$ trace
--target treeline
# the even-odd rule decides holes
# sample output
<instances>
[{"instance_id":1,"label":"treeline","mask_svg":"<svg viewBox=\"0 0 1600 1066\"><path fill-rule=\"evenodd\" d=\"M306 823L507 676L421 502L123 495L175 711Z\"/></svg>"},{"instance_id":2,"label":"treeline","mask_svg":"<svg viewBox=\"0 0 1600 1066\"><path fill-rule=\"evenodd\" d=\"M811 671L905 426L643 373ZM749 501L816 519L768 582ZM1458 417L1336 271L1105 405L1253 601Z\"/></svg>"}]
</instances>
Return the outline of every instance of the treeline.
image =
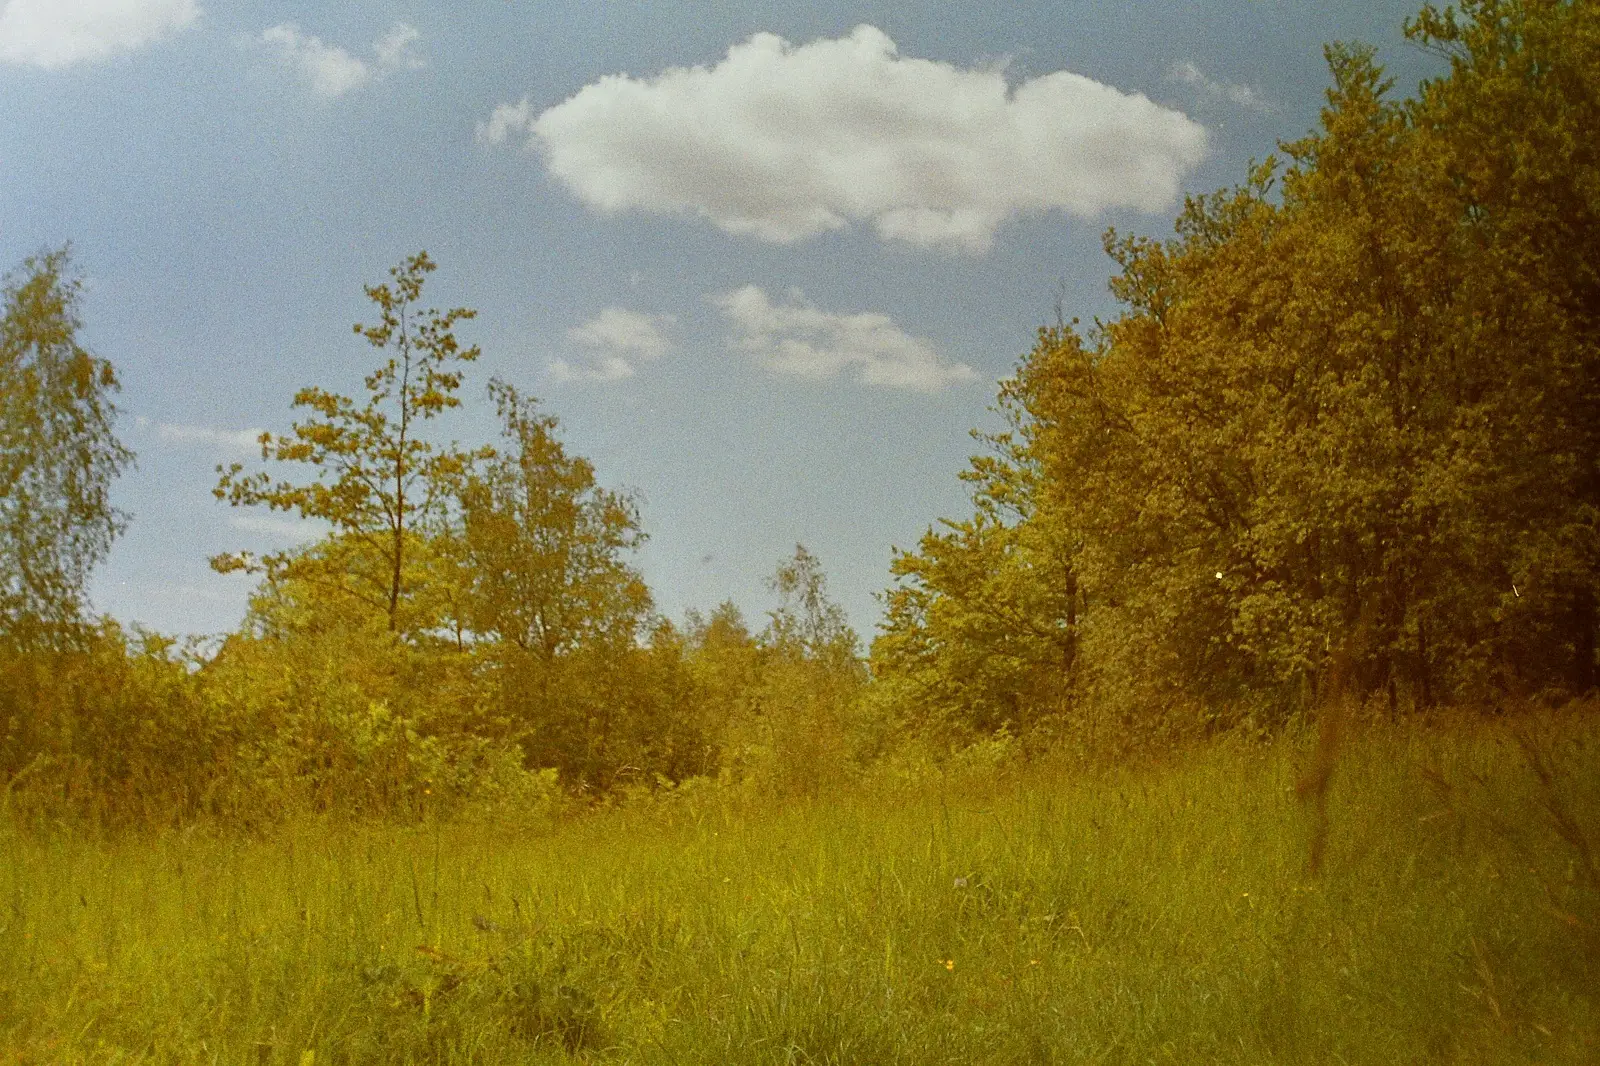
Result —
<instances>
[{"instance_id":1,"label":"treeline","mask_svg":"<svg viewBox=\"0 0 1600 1066\"><path fill-rule=\"evenodd\" d=\"M1107 235L1120 314L1084 328L1074 319L1046 328L999 398L1012 426L970 470L975 514L929 533L915 551L897 556L886 629L873 648L876 672L929 727L966 734L1000 727L1105 738L1183 735L1313 713L1336 690L1397 714L1434 705L1582 695L1595 689L1600 541L1600 5L1562 0L1470 0L1455 11L1424 7L1406 35L1450 64L1413 99L1395 101L1370 49L1330 46L1332 81L1319 129L1251 170L1243 186L1188 201L1170 241Z\"/></svg>"},{"instance_id":2,"label":"treeline","mask_svg":"<svg viewBox=\"0 0 1600 1066\"><path fill-rule=\"evenodd\" d=\"M592 465L564 449L555 419L508 382L487 384L503 433L491 446L446 442L439 421L461 404L478 351L457 338L474 313L426 306L427 255L410 257L368 291L374 320L355 328L376 356L360 396L303 388L291 433L261 437L261 463L219 468L218 498L322 522L327 535L291 552L214 558L216 569L259 581L242 628L203 650L92 618L84 583L127 520L109 505L109 485L132 457L114 437L114 369L77 345L79 293L65 251L30 259L6 284L0 366L0 773L12 811L92 811L114 818L270 818L304 808L408 818L476 809L508 813L709 779L774 795L818 794L872 766L972 743L1121 751L1241 727L1269 731L1349 696L1390 715L1440 705L1583 696L1596 688L1600 525L1600 7L1570 0L1472 0L1454 12L1424 7L1407 34L1450 64L1414 98L1396 102L1370 50L1335 45L1321 128L1253 169L1242 186L1188 201L1170 241L1106 236L1121 311L1112 321L1048 326L999 395L1010 425L972 465L973 515L944 523L895 559L883 626L867 658L804 548L775 572L768 621L754 630L730 604L675 625L659 615L630 555L645 537L636 500L598 485Z\"/></svg>"},{"instance_id":3,"label":"treeline","mask_svg":"<svg viewBox=\"0 0 1600 1066\"><path fill-rule=\"evenodd\" d=\"M660 618L631 645L578 645L549 661L513 645L398 639L380 624L304 597L288 582L257 596L244 629L206 651L106 620L80 633L70 646L0 655L0 714L5 727L0 759L6 809L24 819L86 818L107 823L173 823L201 817L264 825L304 812L409 819L474 815L535 822L561 810L706 779L756 795L813 796L840 784L868 760L883 738L854 714L863 674L849 629L827 632L822 645L811 642L803 606L786 594L762 631L753 632L730 603L676 626ZM821 584L814 558L803 552L778 569L780 579Z\"/></svg>"},{"instance_id":4,"label":"treeline","mask_svg":"<svg viewBox=\"0 0 1600 1066\"><path fill-rule=\"evenodd\" d=\"M262 468L218 467L217 498L322 522L328 533L307 546L264 556L235 552L211 560L220 573L247 572L259 580L242 626L216 644L183 644L91 617L85 579L127 520L108 505L109 484L132 457L113 435L115 370L77 345L79 289L65 250L28 260L5 288L4 379L7 470L0 537L0 773L12 812L156 821L204 815L259 822L306 810L408 818L465 811L536 817L557 805L706 777L791 796L829 787L879 740L851 717L865 676L857 637L827 593L819 561L801 546L769 580L776 603L757 632L730 602L676 625L660 616L629 555L645 540L635 499L598 486L592 465L564 448L556 419L505 381L487 385L504 430L497 444L466 448L426 431L460 400L477 349L460 344L455 331L473 312L425 308L421 297L433 261L419 253L368 290L377 322L355 327L378 354L359 398L308 386L292 399L298 417L289 433L260 437Z\"/></svg>"}]
</instances>

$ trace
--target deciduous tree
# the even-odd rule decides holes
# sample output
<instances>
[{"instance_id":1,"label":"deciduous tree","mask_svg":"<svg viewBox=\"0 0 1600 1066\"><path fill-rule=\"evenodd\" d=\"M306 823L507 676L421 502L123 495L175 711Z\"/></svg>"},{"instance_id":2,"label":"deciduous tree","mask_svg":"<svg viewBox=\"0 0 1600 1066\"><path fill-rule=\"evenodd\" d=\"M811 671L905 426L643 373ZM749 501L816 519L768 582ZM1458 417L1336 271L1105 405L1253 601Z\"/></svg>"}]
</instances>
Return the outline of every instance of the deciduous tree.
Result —
<instances>
[{"instance_id":1,"label":"deciduous tree","mask_svg":"<svg viewBox=\"0 0 1600 1066\"><path fill-rule=\"evenodd\" d=\"M29 258L4 282L0 329L0 639L20 648L58 647L73 640L85 619L87 577L125 527L128 517L109 502L112 480L133 461L133 454L115 437L113 396L120 387L112 364L89 353L79 341L82 284L73 274L68 248Z\"/></svg>"},{"instance_id":2,"label":"deciduous tree","mask_svg":"<svg viewBox=\"0 0 1600 1066\"><path fill-rule=\"evenodd\" d=\"M353 328L384 356L378 367L365 377L366 398L361 402L313 385L298 391L291 406L309 413L286 435L261 435L262 459L314 467L313 480L276 479L265 471L246 473L241 463L220 467L215 495L235 506L262 506L328 522L347 547L363 553L364 565L327 569L317 553L283 552L258 558L247 553L221 554L211 564L222 573L243 570L275 576L288 572L384 612L391 633L426 628L437 620L406 618L405 611L412 589L408 581L407 556L441 521L473 456L456 447L438 445L422 434L425 423L460 405L461 365L479 358L478 346L462 347L455 334L456 324L476 317L466 307L442 311L420 305L425 278L436 266L424 251L390 269L391 281L364 290L378 311L377 323Z\"/></svg>"},{"instance_id":3,"label":"deciduous tree","mask_svg":"<svg viewBox=\"0 0 1600 1066\"><path fill-rule=\"evenodd\" d=\"M637 503L629 494L599 487L589 460L568 454L557 434L559 420L538 410L536 401L501 380L489 384L502 423L505 451L483 465L468 479L462 494L464 537L462 558L470 590L465 611L473 631L532 654L547 663L586 645L631 645L652 606L648 588L624 557L644 542Z\"/></svg>"}]
</instances>

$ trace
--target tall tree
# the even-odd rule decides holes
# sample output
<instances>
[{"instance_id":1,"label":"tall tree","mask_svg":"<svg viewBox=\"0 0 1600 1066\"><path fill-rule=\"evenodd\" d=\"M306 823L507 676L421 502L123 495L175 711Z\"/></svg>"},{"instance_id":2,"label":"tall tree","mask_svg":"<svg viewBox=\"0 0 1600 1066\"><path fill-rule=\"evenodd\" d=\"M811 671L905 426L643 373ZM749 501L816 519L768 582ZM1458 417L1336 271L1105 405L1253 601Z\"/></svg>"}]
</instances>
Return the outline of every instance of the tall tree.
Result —
<instances>
[{"instance_id":1,"label":"tall tree","mask_svg":"<svg viewBox=\"0 0 1600 1066\"><path fill-rule=\"evenodd\" d=\"M494 458L478 465L464 485L456 558L464 576L462 606L466 624L492 655L497 714L532 765L558 768L567 780L605 786L625 766L653 765L657 760L646 753L657 715L646 678L650 671L637 642L652 606L648 588L625 556L643 542L637 505L629 494L600 488L588 460L569 454L557 435L559 422L512 386L496 379L489 385L502 425L504 445Z\"/></svg>"},{"instance_id":2,"label":"tall tree","mask_svg":"<svg viewBox=\"0 0 1600 1066\"><path fill-rule=\"evenodd\" d=\"M1452 254L1461 263L1449 306L1448 359L1463 371L1459 392L1482 446L1471 487L1480 538L1462 553L1495 578L1488 588L1474 589L1480 609L1479 646L1516 667L1529 688L1560 679L1570 691L1592 690L1600 680L1600 275L1600 156L1593 131L1600 125L1600 7L1580 0L1465 0L1451 9L1427 4L1407 27L1408 38L1448 58L1450 74L1425 84L1414 111L1416 126L1432 147L1434 185L1453 212Z\"/></svg>"},{"instance_id":3,"label":"tall tree","mask_svg":"<svg viewBox=\"0 0 1600 1066\"><path fill-rule=\"evenodd\" d=\"M286 573L344 591L385 613L390 632L404 631L403 611L409 592L407 557L417 539L442 519L472 456L455 447L436 445L421 434L424 423L459 405L460 365L479 358L478 346L462 347L454 334L456 323L474 318L477 312L462 307L443 312L419 306L426 276L437 267L424 251L390 269L391 282L364 288L379 313L377 323L353 328L385 357L364 380L367 395L363 403L312 385L297 392L292 407L310 412L288 435L261 435L262 459L308 464L316 469L314 481L276 480L266 472L246 473L241 462L218 468L220 478L214 494L234 506L263 506L329 522L336 534L361 552L367 565L323 572L314 553L284 552L258 558L248 553L220 554L210 562L219 572L250 571L274 577Z\"/></svg>"},{"instance_id":4,"label":"tall tree","mask_svg":"<svg viewBox=\"0 0 1600 1066\"><path fill-rule=\"evenodd\" d=\"M780 565L767 583L779 600L761 637L761 666L757 684L747 697L751 713L744 736L733 745L754 759L735 772L769 777L769 784L783 792L815 796L837 783L849 763L851 723L866 672L859 656L859 641L842 608L828 597L822 563L802 545L797 545L793 556Z\"/></svg>"},{"instance_id":5,"label":"tall tree","mask_svg":"<svg viewBox=\"0 0 1600 1066\"><path fill-rule=\"evenodd\" d=\"M623 556L643 543L637 504L630 495L598 487L592 463L568 453L557 435L558 419L538 411L536 401L497 379L489 384L502 424L507 449L468 478L463 492L464 540L462 556L471 590L466 611L472 630L532 654L547 664L581 646L632 643L652 605L647 587Z\"/></svg>"},{"instance_id":6,"label":"tall tree","mask_svg":"<svg viewBox=\"0 0 1600 1066\"><path fill-rule=\"evenodd\" d=\"M886 619L871 652L875 676L910 688L907 721L927 734L991 732L1003 727L1025 735L1042 715L1066 708L1074 686L1079 600L1072 542L1062 524L1039 514L1038 468L1031 455L1031 439L1037 423L1029 411L1028 379L1014 379L1003 388L998 409L1012 427L1001 434L981 435L993 450L975 458L961 477L973 486L974 517L961 521L944 520L924 534L915 551L896 550L890 569L897 584L883 595Z\"/></svg>"},{"instance_id":7,"label":"tall tree","mask_svg":"<svg viewBox=\"0 0 1600 1066\"><path fill-rule=\"evenodd\" d=\"M18 272L5 278L0 326L0 638L20 648L61 646L79 632L85 611L87 577L125 527L128 517L110 504L111 482L134 458L114 435L115 406L110 398L120 387L112 364L91 354L79 343L81 283L72 273L69 248L27 258Z\"/></svg>"}]
</instances>

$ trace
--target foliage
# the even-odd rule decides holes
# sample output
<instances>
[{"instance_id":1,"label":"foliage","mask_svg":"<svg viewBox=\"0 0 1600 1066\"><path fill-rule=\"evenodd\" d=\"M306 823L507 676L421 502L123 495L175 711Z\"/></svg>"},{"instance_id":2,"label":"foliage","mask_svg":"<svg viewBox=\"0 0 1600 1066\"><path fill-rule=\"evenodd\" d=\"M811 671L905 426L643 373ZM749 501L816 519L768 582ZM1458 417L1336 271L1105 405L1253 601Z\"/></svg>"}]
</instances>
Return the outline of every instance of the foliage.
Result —
<instances>
[{"instance_id":1,"label":"foliage","mask_svg":"<svg viewBox=\"0 0 1600 1066\"><path fill-rule=\"evenodd\" d=\"M826 593L826 579L818 559L802 545L797 545L793 558L779 566L768 582L769 588L780 597L779 606L770 613L765 640L770 648L796 657L849 663L858 656L858 637L849 626L843 609L829 600Z\"/></svg>"},{"instance_id":2,"label":"foliage","mask_svg":"<svg viewBox=\"0 0 1600 1066\"><path fill-rule=\"evenodd\" d=\"M392 282L365 288L378 311L377 324L353 327L373 347L386 353L380 365L363 380L367 393L364 404L314 385L298 391L291 406L311 412L307 420L295 423L291 436L262 434L262 460L311 464L316 470L316 481L275 480L265 470L247 475L241 463L220 467L215 495L235 506L262 506L328 522L365 561L361 567L316 567L316 554L277 553L258 559L247 553L224 554L211 561L218 572L249 571L273 576L286 571L317 581L359 603L384 610L390 633L413 633L431 623L406 614L416 591L407 581L406 555L416 537L441 522L453 489L472 457L454 446L440 447L421 435L424 423L461 404L456 394L462 379L456 364L474 361L480 354L477 346L462 348L453 331L456 323L476 316L464 307L443 312L418 306L426 277L436 266L423 251L390 270Z\"/></svg>"},{"instance_id":3,"label":"foliage","mask_svg":"<svg viewBox=\"0 0 1600 1066\"><path fill-rule=\"evenodd\" d=\"M466 617L474 633L535 655L547 663L587 645L631 645L651 607L650 595L638 573L622 561L621 554L635 550L647 539L640 529L637 503L627 494L599 488L589 461L568 455L555 433L559 422L552 416L539 414L534 402L503 381L490 383L510 450L470 476L462 495L464 525L462 559L468 587Z\"/></svg>"},{"instance_id":4,"label":"foliage","mask_svg":"<svg viewBox=\"0 0 1600 1066\"><path fill-rule=\"evenodd\" d=\"M884 595L885 624L872 652L880 684L905 689L898 697L914 718L909 724L926 738L956 744L1005 728L1031 734L1070 706L1073 692L1062 681L1072 677L1078 643L1077 616L1081 602L1070 539L1060 524L1038 516L1038 470L1027 443L1034 426L1012 384L1000 396L1000 410L1012 427L1008 432L984 438L991 452L974 458L963 479L973 486L974 517L963 521L943 520L923 536L915 552L897 551L890 567L897 584Z\"/></svg>"},{"instance_id":5,"label":"foliage","mask_svg":"<svg viewBox=\"0 0 1600 1066\"><path fill-rule=\"evenodd\" d=\"M29 820L83 819L104 824L169 824L215 808L215 786L226 773L232 735L227 722L208 715L192 679L200 651L137 629L131 636L108 619L82 632L71 647L0 658L0 766L5 807Z\"/></svg>"},{"instance_id":6,"label":"foliage","mask_svg":"<svg viewBox=\"0 0 1600 1066\"><path fill-rule=\"evenodd\" d=\"M756 743L750 725L753 712L749 698L761 677L766 655L734 602L724 601L707 616L696 610L689 610L683 631L670 634L679 642L686 681L692 696L682 703L704 738L706 758L698 768L700 774L714 775L718 770L750 755L749 745Z\"/></svg>"},{"instance_id":7,"label":"foliage","mask_svg":"<svg viewBox=\"0 0 1600 1066\"><path fill-rule=\"evenodd\" d=\"M797 545L792 557L778 566L767 584L780 599L757 643L757 671L744 696L745 712L730 731L726 764L732 774L776 795L817 797L837 789L853 768L859 694L866 677L858 652L859 640L840 607L828 598L821 562L802 545Z\"/></svg>"},{"instance_id":8,"label":"foliage","mask_svg":"<svg viewBox=\"0 0 1600 1066\"><path fill-rule=\"evenodd\" d=\"M887 629L874 648L874 669L942 718L982 731L1052 718L1093 744L1207 731L1244 721L1273 727L1326 701L1336 658L1349 664L1340 683L1391 711L1546 692L1556 699L1595 688L1600 557L1600 288L1594 264L1600 224L1600 163L1593 150L1600 35L1595 6L1546 0L1482 0L1450 13L1426 7L1407 32L1452 57L1450 75L1425 84L1417 98L1396 103L1370 49L1332 45L1327 54L1333 82L1319 129L1253 169L1240 187L1189 200L1169 241L1107 234L1121 314L1084 332L1073 321L1045 330L1001 395L1015 432L973 467L976 513L897 558Z\"/></svg>"},{"instance_id":9,"label":"foliage","mask_svg":"<svg viewBox=\"0 0 1600 1066\"><path fill-rule=\"evenodd\" d=\"M1241 186L1188 200L1170 240L1107 233L1116 317L1046 327L997 398L1004 424L964 472L973 508L897 553L869 668L815 556L799 545L769 581L776 604L756 631L730 603L675 625L659 616L631 554L646 540L637 497L602 485L591 462L566 449L557 419L508 382L489 383L502 428L498 449L436 442L433 421L458 405L464 366L479 355L454 335L472 311L423 309L427 254L409 257L368 293L378 321L355 329L382 355L358 400L312 385L296 394L293 432L262 437L262 459L311 468L303 479L221 468L217 496L327 523L321 540L263 558L223 555L213 565L261 577L243 626L213 647L185 647L85 617L83 581L123 521L107 502L109 479L131 459L111 434L115 374L76 344L78 291L64 251L30 261L6 291L0 531L0 768L14 807L36 818L287 821L307 812L410 821L524 807L535 822L572 801L596 806L712 791L810 801L895 775L980 775L1062 751L1135 758L1212 733L1281 731L1333 707L1401 714L1452 704L1519 706L1532 694L1554 703L1595 688L1600 555L1600 175L1593 144L1600 68L1596 7L1557 0L1473 0L1454 12L1425 6L1407 33L1448 58L1450 71L1399 102L1368 48L1330 46L1331 83L1319 128L1248 171Z\"/></svg>"},{"instance_id":10,"label":"foliage","mask_svg":"<svg viewBox=\"0 0 1600 1066\"><path fill-rule=\"evenodd\" d=\"M670 744L660 728L663 709L649 678L652 657L637 645L652 606L648 588L623 556L643 543L637 504L628 494L599 487L589 461L569 455L557 436L558 422L508 383L496 380L488 387L501 419L505 451L475 468L462 489L457 558L461 573L463 619L482 645L476 650L493 661L493 704L505 734L521 745L532 765L555 767L570 781L605 785L626 767L659 767L656 746Z\"/></svg>"},{"instance_id":11,"label":"foliage","mask_svg":"<svg viewBox=\"0 0 1600 1066\"><path fill-rule=\"evenodd\" d=\"M12 649L60 648L84 634L87 577L126 526L127 517L110 503L111 481L134 460L113 432L116 410L111 398L120 387L112 364L87 352L78 341L82 284L74 275L68 248L25 259L18 273L5 277L0 325L0 643Z\"/></svg>"}]
</instances>

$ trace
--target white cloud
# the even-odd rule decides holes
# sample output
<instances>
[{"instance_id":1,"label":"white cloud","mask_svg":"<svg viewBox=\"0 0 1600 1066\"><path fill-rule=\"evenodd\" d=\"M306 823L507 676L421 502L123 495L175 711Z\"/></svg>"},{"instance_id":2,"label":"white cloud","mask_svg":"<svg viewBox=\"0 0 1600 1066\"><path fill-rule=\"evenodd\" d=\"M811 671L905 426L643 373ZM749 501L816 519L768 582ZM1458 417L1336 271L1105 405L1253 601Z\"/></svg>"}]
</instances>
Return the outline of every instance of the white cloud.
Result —
<instances>
[{"instance_id":1,"label":"white cloud","mask_svg":"<svg viewBox=\"0 0 1600 1066\"><path fill-rule=\"evenodd\" d=\"M374 44L377 65L384 70L413 70L422 68L426 63L414 50L421 39L420 31L405 22L398 22Z\"/></svg>"},{"instance_id":2,"label":"white cloud","mask_svg":"<svg viewBox=\"0 0 1600 1066\"><path fill-rule=\"evenodd\" d=\"M616 381L633 377L637 371L627 359L612 355L595 354L577 364L564 359L552 360L549 364L549 371L556 380L563 381L589 380L596 381Z\"/></svg>"},{"instance_id":3,"label":"white cloud","mask_svg":"<svg viewBox=\"0 0 1600 1066\"><path fill-rule=\"evenodd\" d=\"M49 69L98 60L143 47L191 25L202 13L195 0L3 0L0 4L0 62L24 64Z\"/></svg>"},{"instance_id":4,"label":"white cloud","mask_svg":"<svg viewBox=\"0 0 1600 1066\"><path fill-rule=\"evenodd\" d=\"M1211 101L1225 101L1242 109L1264 114L1274 113L1277 109L1259 91L1247 85L1219 82L1207 76L1197 65L1190 61L1180 61L1173 64L1169 71L1169 77L1185 84L1196 90L1202 98Z\"/></svg>"},{"instance_id":5,"label":"white cloud","mask_svg":"<svg viewBox=\"0 0 1600 1066\"><path fill-rule=\"evenodd\" d=\"M899 56L891 38L864 24L845 37L795 46L767 32L735 45L715 67L672 68L651 78L605 76L536 116L529 101L499 106L477 130L490 143L522 133L542 152L549 172L589 206L601 212L635 211L696 213L728 232L790 243L856 222L870 222L884 238L982 252L1004 220L1020 213L1059 210L1087 217L1115 207L1162 211L1178 196L1180 177L1205 156L1206 130L1175 110L1062 70L1009 86L1002 66L967 67Z\"/></svg>"},{"instance_id":6,"label":"white cloud","mask_svg":"<svg viewBox=\"0 0 1600 1066\"><path fill-rule=\"evenodd\" d=\"M165 423L156 423L155 428L158 438L170 443L207 445L226 452L259 453L260 448L259 439L263 431L259 429L249 429L234 431L205 426ZM150 426L149 420L141 417L137 423L142 427Z\"/></svg>"},{"instance_id":7,"label":"white cloud","mask_svg":"<svg viewBox=\"0 0 1600 1066\"><path fill-rule=\"evenodd\" d=\"M257 533L298 542L306 542L317 539L326 532L326 524L289 518L258 515L238 515L229 518L230 527L245 532Z\"/></svg>"},{"instance_id":8,"label":"white cloud","mask_svg":"<svg viewBox=\"0 0 1600 1066\"><path fill-rule=\"evenodd\" d=\"M840 314L819 310L794 289L785 304L774 304L760 287L750 285L712 298L735 330L734 346L757 356L778 372L819 379L834 378L853 367L859 380L867 384L931 392L978 377L969 365L943 361L927 341L907 334L886 315L878 313Z\"/></svg>"},{"instance_id":9,"label":"white cloud","mask_svg":"<svg viewBox=\"0 0 1600 1066\"><path fill-rule=\"evenodd\" d=\"M335 97L365 84L372 78L372 71L368 64L339 46L327 44L313 35L305 34L293 23L284 23L267 28L261 35L261 41L276 48L282 61L293 68L319 95Z\"/></svg>"},{"instance_id":10,"label":"white cloud","mask_svg":"<svg viewBox=\"0 0 1600 1066\"><path fill-rule=\"evenodd\" d=\"M375 59L369 61L354 55L342 47L328 43L313 35L305 33L293 21L270 27L262 32L260 40L277 51L280 60L293 69L320 95L333 98L359 88L392 71L418 69L425 65L414 49L421 38L420 32L408 24L398 21L374 45Z\"/></svg>"},{"instance_id":11,"label":"white cloud","mask_svg":"<svg viewBox=\"0 0 1600 1066\"><path fill-rule=\"evenodd\" d=\"M672 347L665 331L677 322L672 315L649 315L617 307L603 309L595 318L568 331L567 338L586 349L582 366L565 360L555 360L550 365L550 372L560 380L576 380L581 379L611 381L632 377L636 371L634 359L654 360L665 354Z\"/></svg>"},{"instance_id":12,"label":"white cloud","mask_svg":"<svg viewBox=\"0 0 1600 1066\"><path fill-rule=\"evenodd\" d=\"M660 358L671 346L663 331L676 323L673 315L652 316L616 307L603 309L594 319L568 331L569 338L587 347L641 356L648 359Z\"/></svg>"},{"instance_id":13,"label":"white cloud","mask_svg":"<svg viewBox=\"0 0 1600 1066\"><path fill-rule=\"evenodd\" d=\"M496 107L488 120L478 122L475 127L476 136L481 141L492 144L501 144L513 133L521 133L530 130L536 118L531 102L526 98L516 104L503 104Z\"/></svg>"}]
</instances>

